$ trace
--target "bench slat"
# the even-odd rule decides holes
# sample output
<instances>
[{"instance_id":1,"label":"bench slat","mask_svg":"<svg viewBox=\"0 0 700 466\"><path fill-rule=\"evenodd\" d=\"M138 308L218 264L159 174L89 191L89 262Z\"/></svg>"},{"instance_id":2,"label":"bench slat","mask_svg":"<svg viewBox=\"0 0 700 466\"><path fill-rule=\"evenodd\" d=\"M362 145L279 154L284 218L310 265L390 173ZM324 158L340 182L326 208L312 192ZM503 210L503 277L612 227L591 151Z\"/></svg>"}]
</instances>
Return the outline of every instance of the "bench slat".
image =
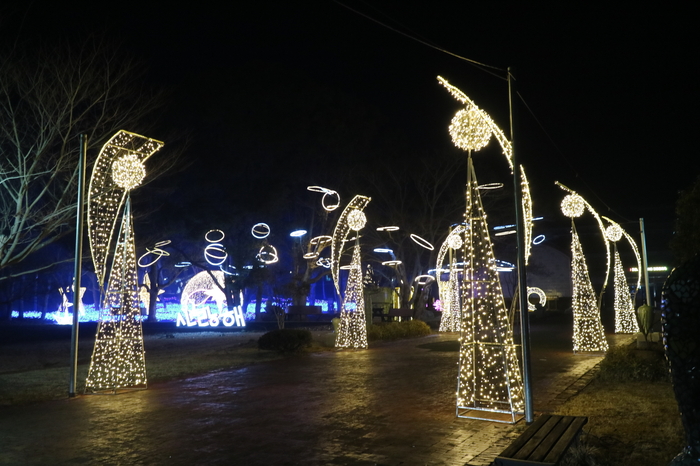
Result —
<instances>
[{"instance_id":1,"label":"bench slat","mask_svg":"<svg viewBox=\"0 0 700 466\"><path fill-rule=\"evenodd\" d=\"M570 426L575 418L571 416L566 416L561 418L557 424L552 430L549 435L545 438L543 440L532 453L529 459L536 461L543 461L552 448Z\"/></svg>"},{"instance_id":2,"label":"bench slat","mask_svg":"<svg viewBox=\"0 0 700 466\"><path fill-rule=\"evenodd\" d=\"M512 443L502 452L500 456L508 458L512 458L530 439L551 416L547 414L543 414L538 418Z\"/></svg>"},{"instance_id":3,"label":"bench slat","mask_svg":"<svg viewBox=\"0 0 700 466\"><path fill-rule=\"evenodd\" d=\"M564 453L575 439L582 428L588 421L588 417L576 417L545 458L545 462L548 461L556 462Z\"/></svg>"},{"instance_id":4,"label":"bench slat","mask_svg":"<svg viewBox=\"0 0 700 466\"><path fill-rule=\"evenodd\" d=\"M550 433L561 420L558 416L552 416L546 422L531 438L513 457L517 459L531 459L530 455Z\"/></svg>"}]
</instances>

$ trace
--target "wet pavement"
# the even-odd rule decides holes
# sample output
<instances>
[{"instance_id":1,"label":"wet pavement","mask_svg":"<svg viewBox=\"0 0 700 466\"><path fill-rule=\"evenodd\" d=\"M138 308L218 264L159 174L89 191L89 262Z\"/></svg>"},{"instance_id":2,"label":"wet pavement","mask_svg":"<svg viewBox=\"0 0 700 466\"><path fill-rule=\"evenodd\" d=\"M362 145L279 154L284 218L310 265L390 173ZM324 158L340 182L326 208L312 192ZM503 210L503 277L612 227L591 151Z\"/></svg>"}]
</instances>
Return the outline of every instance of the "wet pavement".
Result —
<instances>
[{"instance_id":1,"label":"wet pavement","mask_svg":"<svg viewBox=\"0 0 700 466\"><path fill-rule=\"evenodd\" d=\"M146 390L116 395L92 395L26 406L0 408L0 465L19 465L196 465L203 464L257 465L488 465L518 434L524 422L514 425L458 418L455 413L458 346L456 334L445 334L378 345L368 350L313 353L151 386ZM532 333L533 392L536 412L550 412L588 383L603 355L574 355L571 351L571 328L565 316L534 323ZM629 335L608 337L612 345L631 340Z\"/></svg>"}]
</instances>

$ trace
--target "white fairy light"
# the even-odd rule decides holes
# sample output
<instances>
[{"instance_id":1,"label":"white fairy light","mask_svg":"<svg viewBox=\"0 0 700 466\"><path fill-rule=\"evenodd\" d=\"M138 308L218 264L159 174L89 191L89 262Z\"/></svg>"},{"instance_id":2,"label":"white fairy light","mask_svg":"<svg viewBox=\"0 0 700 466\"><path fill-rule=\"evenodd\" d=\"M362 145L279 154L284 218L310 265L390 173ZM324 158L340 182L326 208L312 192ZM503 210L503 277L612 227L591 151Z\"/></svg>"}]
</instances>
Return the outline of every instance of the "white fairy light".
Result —
<instances>
[{"instance_id":1,"label":"white fairy light","mask_svg":"<svg viewBox=\"0 0 700 466\"><path fill-rule=\"evenodd\" d=\"M257 239L264 239L268 237L270 233L270 228L268 224L264 223L257 223L252 227L251 232L252 236Z\"/></svg>"},{"instance_id":2,"label":"white fairy light","mask_svg":"<svg viewBox=\"0 0 700 466\"><path fill-rule=\"evenodd\" d=\"M347 221L349 226L351 230L356 231L363 229L366 224L366 216L363 211L357 210L352 210L348 215Z\"/></svg>"},{"instance_id":3,"label":"white fairy light","mask_svg":"<svg viewBox=\"0 0 700 466\"><path fill-rule=\"evenodd\" d=\"M621 228L618 224L611 224L606 228L605 233L606 238L610 241L615 242L619 241L623 237L623 232Z\"/></svg>"},{"instance_id":4,"label":"white fairy light","mask_svg":"<svg viewBox=\"0 0 700 466\"><path fill-rule=\"evenodd\" d=\"M367 348L367 326L365 312L363 286L363 281L360 258L360 248L357 244L353 249L353 253L351 265L344 296L340 312L340 319L335 344L335 348L347 348L360 349Z\"/></svg>"},{"instance_id":5,"label":"white fairy light","mask_svg":"<svg viewBox=\"0 0 700 466\"><path fill-rule=\"evenodd\" d=\"M615 321L615 333L638 333L639 329L635 311L628 285L624 272L620 256L616 246L614 254L614 299Z\"/></svg>"},{"instance_id":6,"label":"white fairy light","mask_svg":"<svg viewBox=\"0 0 700 466\"><path fill-rule=\"evenodd\" d=\"M536 311L536 305L529 302L529 296L533 294L537 295L539 298L539 303L543 308L547 300L546 295L542 289L537 287L528 287L528 311Z\"/></svg>"},{"instance_id":7,"label":"white fairy light","mask_svg":"<svg viewBox=\"0 0 700 466\"><path fill-rule=\"evenodd\" d=\"M275 247L268 244L264 244L261 248L256 256L257 260L267 265L269 265L278 262L278 253Z\"/></svg>"},{"instance_id":8,"label":"white fairy light","mask_svg":"<svg viewBox=\"0 0 700 466\"><path fill-rule=\"evenodd\" d=\"M170 256L169 252L162 249L164 247L170 244L172 240L164 240L156 243L153 249L147 248L147 252L142 255L138 260L138 266L142 268L148 267L154 264L159 261L161 257ZM150 262L144 262L148 256L153 256L150 258Z\"/></svg>"},{"instance_id":9,"label":"white fairy light","mask_svg":"<svg viewBox=\"0 0 700 466\"><path fill-rule=\"evenodd\" d=\"M582 197L576 194L570 194L565 196L561 203L561 207L562 213L566 216L571 218L580 217L583 213L585 209L585 202Z\"/></svg>"},{"instance_id":10,"label":"white fairy light","mask_svg":"<svg viewBox=\"0 0 700 466\"><path fill-rule=\"evenodd\" d=\"M336 290L340 295L339 276L339 272L340 258L343 250L343 246L351 229L349 223L348 217L355 211L362 211L368 204L372 200L368 196L356 195L348 204L338 218L332 237L331 250L331 272Z\"/></svg>"},{"instance_id":11,"label":"white fairy light","mask_svg":"<svg viewBox=\"0 0 700 466\"><path fill-rule=\"evenodd\" d=\"M384 232L384 231L388 232L397 231L401 228L397 226L381 226L383 227L378 227L377 226L376 231Z\"/></svg>"},{"instance_id":12,"label":"white fairy light","mask_svg":"<svg viewBox=\"0 0 700 466\"><path fill-rule=\"evenodd\" d=\"M139 186L145 177L146 173L145 166L137 155L132 153L129 153L115 160L112 165L112 176L114 183L122 189L127 191Z\"/></svg>"},{"instance_id":13,"label":"white fairy light","mask_svg":"<svg viewBox=\"0 0 700 466\"><path fill-rule=\"evenodd\" d=\"M212 242L204 248L204 256L206 261L211 265L217 267L221 265L225 262L228 257L228 255L223 245L219 243Z\"/></svg>"},{"instance_id":14,"label":"white fairy light","mask_svg":"<svg viewBox=\"0 0 700 466\"><path fill-rule=\"evenodd\" d=\"M225 233L222 230L218 229L213 229L208 231L205 235L205 240L210 243L221 243L225 237Z\"/></svg>"},{"instance_id":15,"label":"white fairy light","mask_svg":"<svg viewBox=\"0 0 700 466\"><path fill-rule=\"evenodd\" d=\"M450 249L457 250L461 248L463 244L463 240L460 234L450 234L446 240L447 244L447 245Z\"/></svg>"}]
</instances>

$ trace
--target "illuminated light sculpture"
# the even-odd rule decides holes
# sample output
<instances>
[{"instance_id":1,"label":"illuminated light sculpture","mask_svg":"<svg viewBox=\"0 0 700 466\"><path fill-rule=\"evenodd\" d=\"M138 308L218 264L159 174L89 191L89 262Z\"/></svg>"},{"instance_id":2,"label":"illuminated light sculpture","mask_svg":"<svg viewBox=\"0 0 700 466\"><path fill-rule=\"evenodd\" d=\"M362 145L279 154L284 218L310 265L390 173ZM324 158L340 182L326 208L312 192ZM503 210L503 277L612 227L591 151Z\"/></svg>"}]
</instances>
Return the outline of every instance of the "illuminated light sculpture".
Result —
<instances>
[{"instance_id":1,"label":"illuminated light sculpture","mask_svg":"<svg viewBox=\"0 0 700 466\"><path fill-rule=\"evenodd\" d=\"M331 251L331 272L336 290L340 295L339 278L340 257L342 254L343 246L350 231L350 227L348 219L350 215L357 216L351 213L355 211L363 211L371 200L368 196L356 195L348 204L340 215L337 222L332 236Z\"/></svg>"},{"instance_id":2,"label":"illuminated light sculpture","mask_svg":"<svg viewBox=\"0 0 700 466\"><path fill-rule=\"evenodd\" d=\"M142 268L146 268L154 264L159 261L161 257L166 256L170 256L169 252L162 249L164 247L170 244L172 240L166 240L155 243L154 249L146 249L147 252L142 255L138 260L138 266ZM150 255L154 256L149 260L151 262L143 263L144 259Z\"/></svg>"},{"instance_id":3,"label":"illuminated light sculpture","mask_svg":"<svg viewBox=\"0 0 700 466\"><path fill-rule=\"evenodd\" d=\"M146 313L149 309L150 303L150 292L149 292L151 285L151 280L147 272L143 277L143 284L139 290L139 300L144 306ZM166 292L164 291L166 290L160 289L158 291L158 296ZM159 300L157 296L155 300Z\"/></svg>"},{"instance_id":4,"label":"illuminated light sculpture","mask_svg":"<svg viewBox=\"0 0 700 466\"><path fill-rule=\"evenodd\" d=\"M73 321L72 313L67 312L69 308L73 307L73 303L69 301L67 294L69 290L67 286L65 289L59 286L58 290L61 296L62 301L57 310L55 316L57 324L62 325L71 325ZM78 310L79 314L84 314L84 305L82 300L87 287L80 287L80 294ZM74 290L74 286L70 288Z\"/></svg>"},{"instance_id":5,"label":"illuminated light sculpture","mask_svg":"<svg viewBox=\"0 0 700 466\"><path fill-rule=\"evenodd\" d=\"M353 255L346 287L340 312L340 320L336 337L335 344L335 348L343 348L362 349L368 347L367 338L367 325L366 320L363 287L363 281L360 258L360 247L357 243L353 249Z\"/></svg>"},{"instance_id":6,"label":"illuminated light sculpture","mask_svg":"<svg viewBox=\"0 0 700 466\"><path fill-rule=\"evenodd\" d=\"M529 295L536 294L539 298L539 303L543 308L547 301L546 295L543 290L537 287L528 287L528 311L536 311L536 305L529 302Z\"/></svg>"},{"instance_id":7,"label":"illuminated light sculpture","mask_svg":"<svg viewBox=\"0 0 700 466\"><path fill-rule=\"evenodd\" d=\"M459 272L456 267L457 257L464 243L463 238L465 227L464 225L457 225L450 233L439 249L436 265L436 276L438 280L439 294L443 301L443 307L439 330L441 332L454 332L459 331L460 327L461 313L461 299L459 281ZM450 258L449 265L449 277L447 281L441 281L440 278L444 257L449 253Z\"/></svg>"},{"instance_id":8,"label":"illuminated light sculpture","mask_svg":"<svg viewBox=\"0 0 700 466\"><path fill-rule=\"evenodd\" d=\"M221 230L217 229L213 229L208 231L205 235L205 240L210 243L221 243L225 237L225 233Z\"/></svg>"},{"instance_id":9,"label":"illuminated light sculpture","mask_svg":"<svg viewBox=\"0 0 700 466\"><path fill-rule=\"evenodd\" d=\"M381 227L377 227L376 230L377 231L384 232L384 231L388 232L397 231L400 229L398 226L385 226Z\"/></svg>"},{"instance_id":10,"label":"illuminated light sculpture","mask_svg":"<svg viewBox=\"0 0 700 466\"><path fill-rule=\"evenodd\" d=\"M585 258L575 225L574 218L581 215L583 211L579 206L582 199L577 195L566 196L561 206L563 213L571 218L572 232L572 263L571 267L573 291L572 304L574 320L573 339L573 352L606 352L608 347L600 317L600 313L593 288L591 283Z\"/></svg>"},{"instance_id":11,"label":"illuminated light sculpture","mask_svg":"<svg viewBox=\"0 0 700 466\"><path fill-rule=\"evenodd\" d=\"M434 246L431 243L419 236L414 234L410 234L410 239L412 239L415 243L424 248L430 250L434 250Z\"/></svg>"},{"instance_id":12,"label":"illuminated light sculpture","mask_svg":"<svg viewBox=\"0 0 700 466\"><path fill-rule=\"evenodd\" d=\"M402 262L401 260L388 260L390 261L385 261L381 262L382 265L389 266L397 266L403 263Z\"/></svg>"},{"instance_id":13,"label":"illuminated light sculpture","mask_svg":"<svg viewBox=\"0 0 700 466\"><path fill-rule=\"evenodd\" d=\"M121 389L141 389L147 387L145 360L138 293L137 264L134 241L133 224L129 194L145 177L144 162L163 146L162 142L124 131L119 131L103 146L95 163L89 185L88 208L88 231L93 262L100 288L104 290L108 258L117 221L121 217L108 281L98 320L95 344L85 385L86 394L106 391L114 393Z\"/></svg>"},{"instance_id":14,"label":"illuminated light sculpture","mask_svg":"<svg viewBox=\"0 0 700 466\"><path fill-rule=\"evenodd\" d=\"M483 148L492 134L496 137L512 171L512 145L486 112L481 111L465 94L442 78L437 78L454 97L465 105L465 109L456 114L449 130L455 145L468 152L468 174L466 194L465 235L463 248L464 268L462 275L462 296L460 332L460 352L457 397L457 416L461 417L515 423L519 414L524 411L523 388L511 323L506 309L481 196L472 161L471 152ZM532 229L531 206L531 197L523 195L523 199L526 227ZM527 181L523 176L520 181L525 185Z\"/></svg>"},{"instance_id":15,"label":"illuminated light sculpture","mask_svg":"<svg viewBox=\"0 0 700 466\"><path fill-rule=\"evenodd\" d=\"M265 223L257 223L252 227L251 232L252 236L257 239L264 239L268 237L271 231L269 225Z\"/></svg>"},{"instance_id":16,"label":"illuminated light sculpture","mask_svg":"<svg viewBox=\"0 0 700 466\"><path fill-rule=\"evenodd\" d=\"M217 326L221 324L227 327L237 326L244 327L245 321L241 306L236 306L229 310L224 290L225 286L224 273L219 270L214 271L204 271L200 272L189 280L183 289L181 296L181 310L177 318L177 326ZM215 312L211 311L213 306Z\"/></svg>"},{"instance_id":17,"label":"illuminated light sculpture","mask_svg":"<svg viewBox=\"0 0 700 466\"><path fill-rule=\"evenodd\" d=\"M319 186L308 186L307 189L308 191L323 193L322 202L321 200L322 206L327 212L333 211L339 207L340 203L340 198L339 194L335 191L330 189Z\"/></svg>"},{"instance_id":18,"label":"illuminated light sculpture","mask_svg":"<svg viewBox=\"0 0 700 466\"><path fill-rule=\"evenodd\" d=\"M620 225L603 216L610 224L606 229L606 236L609 241L613 243L614 253L614 263L613 267L614 271L613 285L614 291L615 329L615 333L635 333L640 332L632 299L619 252L617 247L617 243L623 236L624 232ZM629 238L636 252L636 244ZM640 282L638 280L637 289Z\"/></svg>"},{"instance_id":19,"label":"illuminated light sculpture","mask_svg":"<svg viewBox=\"0 0 700 466\"><path fill-rule=\"evenodd\" d=\"M224 263L228 257L228 255L224 247L221 243L209 243L204 249L204 255L205 259L210 265L218 267Z\"/></svg>"}]
</instances>

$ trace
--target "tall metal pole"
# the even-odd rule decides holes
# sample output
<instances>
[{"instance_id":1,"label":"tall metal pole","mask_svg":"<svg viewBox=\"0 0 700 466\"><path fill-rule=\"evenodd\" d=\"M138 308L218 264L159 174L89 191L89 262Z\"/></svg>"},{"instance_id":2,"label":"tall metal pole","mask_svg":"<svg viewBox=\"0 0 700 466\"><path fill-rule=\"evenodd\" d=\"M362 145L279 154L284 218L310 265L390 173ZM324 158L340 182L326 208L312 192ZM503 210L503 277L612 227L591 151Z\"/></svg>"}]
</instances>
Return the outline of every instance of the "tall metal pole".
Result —
<instances>
[{"instance_id":1,"label":"tall metal pole","mask_svg":"<svg viewBox=\"0 0 700 466\"><path fill-rule=\"evenodd\" d=\"M515 121L515 102L516 90L513 69L508 67L508 80L510 115L510 120L513 172L516 224L517 247L518 297L520 311L522 352L523 362L523 380L525 411L525 419L527 424L533 423L534 418L531 385L530 342L530 330L529 326L527 280L526 272L524 216L522 201L522 193L520 167L517 159Z\"/></svg>"},{"instance_id":2,"label":"tall metal pole","mask_svg":"<svg viewBox=\"0 0 700 466\"><path fill-rule=\"evenodd\" d=\"M644 222L644 218L640 218L640 229L642 249L642 266L645 285L646 297L646 304L653 307L651 300L651 293L649 285L648 264L647 258L646 237Z\"/></svg>"},{"instance_id":3,"label":"tall metal pole","mask_svg":"<svg viewBox=\"0 0 700 466\"><path fill-rule=\"evenodd\" d=\"M87 135L82 133L79 137L78 189L76 225L75 252L73 296L73 316L71 338L71 358L69 382L69 397L75 397L77 381L78 351L79 311L81 299L82 250L83 246L84 202L87 142Z\"/></svg>"}]
</instances>

